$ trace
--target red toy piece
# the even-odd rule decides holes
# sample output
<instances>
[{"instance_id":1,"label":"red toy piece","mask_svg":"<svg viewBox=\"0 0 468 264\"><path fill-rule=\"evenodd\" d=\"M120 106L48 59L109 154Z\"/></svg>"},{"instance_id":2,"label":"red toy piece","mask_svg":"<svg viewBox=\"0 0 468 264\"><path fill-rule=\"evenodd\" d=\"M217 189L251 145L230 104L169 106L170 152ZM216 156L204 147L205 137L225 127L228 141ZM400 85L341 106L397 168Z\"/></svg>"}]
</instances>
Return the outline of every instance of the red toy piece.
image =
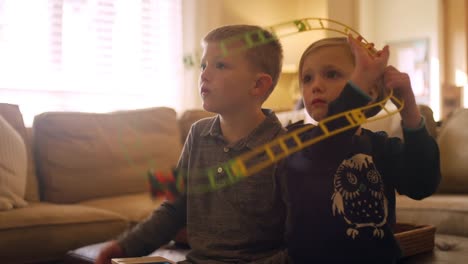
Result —
<instances>
[{"instance_id":1,"label":"red toy piece","mask_svg":"<svg viewBox=\"0 0 468 264\"><path fill-rule=\"evenodd\" d=\"M174 201L178 197L185 191L184 187L185 187L182 175L177 173L176 169L169 173L164 173L159 171L154 173L151 169L148 172L148 178L151 197L154 199L158 197L164 196L168 201Z\"/></svg>"}]
</instances>

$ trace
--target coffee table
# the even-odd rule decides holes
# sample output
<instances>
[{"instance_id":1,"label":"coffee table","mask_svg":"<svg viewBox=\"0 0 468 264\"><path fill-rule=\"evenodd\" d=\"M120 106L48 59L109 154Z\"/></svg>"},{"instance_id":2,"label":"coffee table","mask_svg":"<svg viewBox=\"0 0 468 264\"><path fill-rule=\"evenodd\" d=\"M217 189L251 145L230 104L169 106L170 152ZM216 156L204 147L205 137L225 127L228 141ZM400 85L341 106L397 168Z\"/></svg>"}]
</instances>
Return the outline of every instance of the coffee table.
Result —
<instances>
[{"instance_id":1,"label":"coffee table","mask_svg":"<svg viewBox=\"0 0 468 264\"><path fill-rule=\"evenodd\" d=\"M414 264L418 263L431 264L459 264L468 263L468 237L464 237L451 235L439 234L435 234L435 247L433 251L419 254L405 258L398 263L403 264Z\"/></svg>"}]
</instances>

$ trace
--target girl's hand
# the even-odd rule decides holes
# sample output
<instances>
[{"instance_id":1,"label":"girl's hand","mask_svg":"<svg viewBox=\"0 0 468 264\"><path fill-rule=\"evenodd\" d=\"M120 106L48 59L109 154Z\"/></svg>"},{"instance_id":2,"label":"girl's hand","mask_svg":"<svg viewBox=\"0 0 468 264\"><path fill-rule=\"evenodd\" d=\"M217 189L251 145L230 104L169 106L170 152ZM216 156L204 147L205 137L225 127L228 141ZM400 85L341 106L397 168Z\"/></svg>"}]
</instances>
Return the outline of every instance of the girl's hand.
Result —
<instances>
[{"instance_id":1,"label":"girl's hand","mask_svg":"<svg viewBox=\"0 0 468 264\"><path fill-rule=\"evenodd\" d=\"M348 37L348 41L350 45L352 51L355 57L355 68L350 80L354 83L364 91L369 93L376 84L377 80L383 76L386 67L388 62L389 56L389 49L386 45L382 50L378 51L373 54L359 41L350 34Z\"/></svg>"},{"instance_id":2,"label":"girl's hand","mask_svg":"<svg viewBox=\"0 0 468 264\"><path fill-rule=\"evenodd\" d=\"M401 72L394 67L390 65L391 66L387 66L384 72L384 78L383 78L385 89L393 89L394 96L403 101L407 104L415 103L415 99L410 80L408 73Z\"/></svg>"},{"instance_id":3,"label":"girl's hand","mask_svg":"<svg viewBox=\"0 0 468 264\"><path fill-rule=\"evenodd\" d=\"M410 79L408 73L401 72L392 66L387 66L385 69L383 78L384 86L388 89L393 89L393 93L398 99L403 101L404 107L400 113L403 121L403 126L410 128L416 128L420 125L421 119L421 115L418 107L416 103L415 97L413 92Z\"/></svg>"}]
</instances>

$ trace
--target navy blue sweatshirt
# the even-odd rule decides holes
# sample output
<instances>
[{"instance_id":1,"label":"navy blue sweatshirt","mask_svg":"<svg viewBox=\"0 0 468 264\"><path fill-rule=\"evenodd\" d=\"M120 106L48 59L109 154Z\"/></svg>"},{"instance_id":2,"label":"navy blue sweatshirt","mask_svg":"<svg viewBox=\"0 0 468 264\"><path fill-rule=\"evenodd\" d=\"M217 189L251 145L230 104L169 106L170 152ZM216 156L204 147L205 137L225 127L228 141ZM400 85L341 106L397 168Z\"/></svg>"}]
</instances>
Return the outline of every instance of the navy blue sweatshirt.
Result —
<instances>
[{"instance_id":1,"label":"navy blue sweatshirt","mask_svg":"<svg viewBox=\"0 0 468 264\"><path fill-rule=\"evenodd\" d=\"M362 128L361 135L355 135L356 128L326 139L288 157L286 163L287 169L286 190L289 205L287 238L289 254L295 263L393 263L401 257L401 251L392 231L395 224L395 191L415 199L421 199L434 193L440 181L439 149L435 141L423 126L419 129L411 130L404 129L404 142L398 138L390 138L383 132L373 132ZM331 115L365 105L370 99L348 84L339 97L328 107ZM305 133L301 133L301 139L313 138L322 133L320 128L316 127ZM346 124L338 120L331 126L338 127ZM297 125L289 128L291 130L301 127Z\"/></svg>"}]
</instances>

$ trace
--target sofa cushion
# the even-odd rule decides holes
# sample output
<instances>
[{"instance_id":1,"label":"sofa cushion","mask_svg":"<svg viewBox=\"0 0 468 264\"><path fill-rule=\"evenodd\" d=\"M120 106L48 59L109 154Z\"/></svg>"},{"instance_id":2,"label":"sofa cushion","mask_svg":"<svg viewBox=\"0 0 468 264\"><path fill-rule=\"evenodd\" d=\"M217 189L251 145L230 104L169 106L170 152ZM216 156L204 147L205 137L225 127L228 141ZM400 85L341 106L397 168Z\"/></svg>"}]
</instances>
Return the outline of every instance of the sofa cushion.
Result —
<instances>
[{"instance_id":1,"label":"sofa cushion","mask_svg":"<svg viewBox=\"0 0 468 264\"><path fill-rule=\"evenodd\" d=\"M126 218L131 226L133 226L140 222L149 216L164 202L165 198L163 197L158 197L154 199L151 198L149 192L139 194L125 195L107 198L95 199L78 203L84 206L97 208L114 212ZM188 244L186 232L185 228L182 228L174 238L174 242L182 244Z\"/></svg>"},{"instance_id":2,"label":"sofa cushion","mask_svg":"<svg viewBox=\"0 0 468 264\"><path fill-rule=\"evenodd\" d=\"M0 118L0 187L0 211L9 210L15 208L27 206L27 202L24 200L24 196L26 185L27 163L26 147L23 140L19 134L15 130L1 115Z\"/></svg>"},{"instance_id":3,"label":"sofa cushion","mask_svg":"<svg viewBox=\"0 0 468 264\"><path fill-rule=\"evenodd\" d=\"M37 176L36 176L34 160L32 153L31 141L27 133L21 113L18 105L8 104L4 103L0 103L0 116L3 116L6 121L16 130L23 139L24 143L26 144L28 164L27 167L27 175L25 195L25 200L30 201L39 201L39 193Z\"/></svg>"},{"instance_id":4,"label":"sofa cushion","mask_svg":"<svg viewBox=\"0 0 468 264\"><path fill-rule=\"evenodd\" d=\"M163 171L169 171L176 165L181 149L180 136L177 124L175 111L169 108L161 107L108 113L47 112L36 116L33 125L36 156L39 177L41 181L44 200L59 203L68 203L125 194L140 193L148 190L146 174L150 168Z\"/></svg>"},{"instance_id":5,"label":"sofa cushion","mask_svg":"<svg viewBox=\"0 0 468 264\"><path fill-rule=\"evenodd\" d=\"M164 199L163 197L152 199L149 192L145 192L143 193L117 196L113 197L89 200L79 203L80 205L102 209L107 211L111 211L123 216L133 225L141 221L150 215L157 208L163 203Z\"/></svg>"},{"instance_id":6,"label":"sofa cushion","mask_svg":"<svg viewBox=\"0 0 468 264\"><path fill-rule=\"evenodd\" d=\"M2 263L25 263L35 261L43 261L54 259L62 258L68 250L117 237L122 232L129 226L124 218L112 212L105 211L100 209L76 205L61 205L45 203L31 203L26 207L4 212L0 212L0 255L2 258Z\"/></svg>"},{"instance_id":7,"label":"sofa cushion","mask_svg":"<svg viewBox=\"0 0 468 264\"><path fill-rule=\"evenodd\" d=\"M444 193L468 193L468 132L467 128L468 122L468 109L459 109L452 114L447 120L445 120L439 132L439 135L437 141L440 149L442 181L439 188L439 192Z\"/></svg>"},{"instance_id":8,"label":"sofa cushion","mask_svg":"<svg viewBox=\"0 0 468 264\"><path fill-rule=\"evenodd\" d=\"M432 225L436 226L436 232L453 235L464 236L468 236L468 199L466 194L454 195L456 194L437 194L419 201L411 199L402 195L397 195L396 206L397 204L397 222L408 223L419 225Z\"/></svg>"}]
</instances>

